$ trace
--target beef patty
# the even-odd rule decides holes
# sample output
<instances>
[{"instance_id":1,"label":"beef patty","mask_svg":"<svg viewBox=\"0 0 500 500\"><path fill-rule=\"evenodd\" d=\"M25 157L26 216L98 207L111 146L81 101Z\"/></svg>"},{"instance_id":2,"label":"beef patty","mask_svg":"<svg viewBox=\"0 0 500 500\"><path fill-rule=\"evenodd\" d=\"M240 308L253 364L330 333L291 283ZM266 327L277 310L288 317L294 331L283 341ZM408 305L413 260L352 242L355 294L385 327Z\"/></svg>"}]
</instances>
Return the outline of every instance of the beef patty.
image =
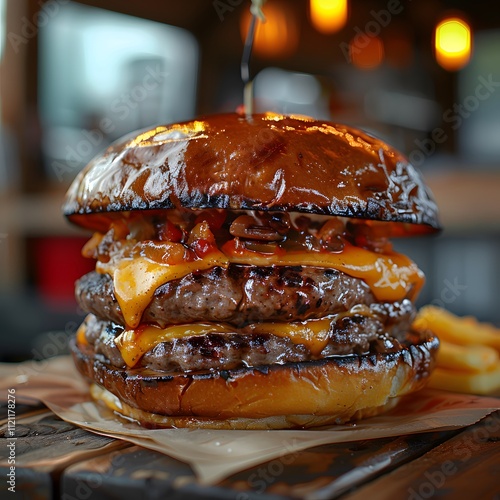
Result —
<instances>
[{"instance_id":1,"label":"beef patty","mask_svg":"<svg viewBox=\"0 0 500 500\"><path fill-rule=\"evenodd\" d=\"M234 333L211 333L177 339L169 342L161 342L143 355L136 366L162 372L183 372L215 369L224 370L237 368L243 366L263 366L276 363L300 362L335 355L341 355L399 351L409 332L413 308L409 300L389 310L382 311L377 303L365 314L350 313L348 316L340 315L332 317L326 345L320 353L312 353L305 345L293 343L289 338L263 333L249 333L248 328L236 329ZM85 321L87 342L94 347L96 354L106 362L116 367L125 368L125 364L115 341L116 337L124 331L123 327L111 322L101 320L90 314Z\"/></svg>"},{"instance_id":2,"label":"beef patty","mask_svg":"<svg viewBox=\"0 0 500 500\"><path fill-rule=\"evenodd\" d=\"M157 289L151 302L144 312L141 322L156 324L162 327L167 325L203 321L219 322L223 321L239 327L248 323L266 321L295 321L318 318L347 311L357 304L370 305L376 301L367 283L335 270L296 266L259 267L239 265L230 265L227 269L219 267L189 274L182 278L168 282ZM82 309L100 318L124 325L124 319L113 291L113 281L109 275L91 272L76 282L76 298Z\"/></svg>"}]
</instances>

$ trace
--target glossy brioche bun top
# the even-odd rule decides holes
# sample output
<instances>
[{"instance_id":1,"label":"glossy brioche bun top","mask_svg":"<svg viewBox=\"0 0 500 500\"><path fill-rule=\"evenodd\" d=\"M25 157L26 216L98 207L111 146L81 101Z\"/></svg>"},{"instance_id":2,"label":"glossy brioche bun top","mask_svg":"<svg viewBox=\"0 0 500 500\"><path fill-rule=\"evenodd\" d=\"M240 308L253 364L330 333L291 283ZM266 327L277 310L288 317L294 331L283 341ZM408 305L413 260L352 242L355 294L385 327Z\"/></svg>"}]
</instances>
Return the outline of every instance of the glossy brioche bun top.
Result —
<instances>
[{"instance_id":1,"label":"glossy brioche bun top","mask_svg":"<svg viewBox=\"0 0 500 500\"><path fill-rule=\"evenodd\" d=\"M136 210L186 208L204 209L209 208L261 210L275 210L350 217L391 222L388 230L393 236L433 232L439 229L436 204L418 172L403 155L383 142L357 129L311 118L267 113L249 116L238 114L220 114L182 123L156 127L119 140L90 162L79 174L68 191L63 210L72 222L97 230L102 220L97 214Z\"/></svg>"}]
</instances>

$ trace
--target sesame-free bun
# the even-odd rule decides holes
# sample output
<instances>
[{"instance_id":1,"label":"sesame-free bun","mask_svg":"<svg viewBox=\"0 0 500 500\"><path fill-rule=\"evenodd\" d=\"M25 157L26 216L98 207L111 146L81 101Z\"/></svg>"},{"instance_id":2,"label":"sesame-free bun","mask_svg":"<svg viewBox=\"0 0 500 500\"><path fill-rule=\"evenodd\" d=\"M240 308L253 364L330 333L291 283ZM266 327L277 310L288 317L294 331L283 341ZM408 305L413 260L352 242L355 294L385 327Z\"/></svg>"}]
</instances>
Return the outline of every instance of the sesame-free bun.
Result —
<instances>
[{"instance_id":1,"label":"sesame-free bun","mask_svg":"<svg viewBox=\"0 0 500 500\"><path fill-rule=\"evenodd\" d=\"M183 123L161 126L134 134L111 145L103 154L96 157L77 177L68 191L63 210L72 222L98 231L103 225L103 214L134 210L165 209L184 207L198 209L211 208L298 212L388 221L389 234L396 235L432 232L439 229L436 204L418 172L402 154L383 142L355 128L310 118L267 113L249 116L238 114L220 114Z\"/></svg>"}]
</instances>

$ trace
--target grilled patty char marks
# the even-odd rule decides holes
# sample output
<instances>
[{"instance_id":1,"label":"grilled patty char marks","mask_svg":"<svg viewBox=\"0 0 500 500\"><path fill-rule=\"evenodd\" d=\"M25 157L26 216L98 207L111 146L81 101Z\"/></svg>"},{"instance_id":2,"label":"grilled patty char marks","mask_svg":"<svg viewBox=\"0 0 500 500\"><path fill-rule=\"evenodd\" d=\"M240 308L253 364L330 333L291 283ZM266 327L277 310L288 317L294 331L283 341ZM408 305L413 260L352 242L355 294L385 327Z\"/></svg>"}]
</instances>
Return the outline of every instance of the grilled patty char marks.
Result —
<instances>
[{"instance_id":1,"label":"grilled patty char marks","mask_svg":"<svg viewBox=\"0 0 500 500\"><path fill-rule=\"evenodd\" d=\"M160 286L143 314L142 323L154 324L164 327L174 324L202 322L222 322L235 326L234 333L217 332L159 343L143 355L136 366L162 372L209 370L305 361L330 356L396 350L408 331L415 312L414 306L409 299L394 303L377 303L369 287L363 281L335 270L296 266L257 267L231 264L227 269L219 267L189 274ZM90 314L86 321L86 337L98 355L114 366L126 367L114 338L124 331L124 319L113 291L113 281L109 275L92 272L77 281L76 294L80 306ZM286 323L340 314L333 317L327 342L320 354L313 354L305 345L292 342L290 338L264 333L252 333L244 327L249 324L269 321ZM357 304L364 304L364 311L351 310Z\"/></svg>"},{"instance_id":2,"label":"grilled patty char marks","mask_svg":"<svg viewBox=\"0 0 500 500\"><path fill-rule=\"evenodd\" d=\"M370 352L384 352L397 351L407 335L414 313L414 308L410 301L399 304L374 304L370 309L371 315L352 314L333 318L327 344L319 355L314 355L305 345L293 343L289 338L264 333L258 334L247 333L245 329L232 333L212 333L178 339L168 342L161 342L144 354L137 366L162 372L191 371L215 369L230 369L242 366L256 366L280 363L305 361L335 355L358 354ZM114 338L124 331L123 326L88 315L86 322L86 339L94 347L96 352L117 367L126 367L116 343Z\"/></svg>"},{"instance_id":3,"label":"grilled patty char marks","mask_svg":"<svg viewBox=\"0 0 500 500\"><path fill-rule=\"evenodd\" d=\"M259 321L299 321L347 311L356 304L370 305L376 301L367 283L335 270L296 266L259 267L239 265L230 265L227 269L219 267L189 274L182 278L168 282L157 289L151 302L144 312L141 322L156 324L162 327L169 325L202 321L227 322L237 326ZM90 272L76 283L76 298L82 309L99 317L122 325L126 324L113 291L113 280L109 275Z\"/></svg>"}]
</instances>

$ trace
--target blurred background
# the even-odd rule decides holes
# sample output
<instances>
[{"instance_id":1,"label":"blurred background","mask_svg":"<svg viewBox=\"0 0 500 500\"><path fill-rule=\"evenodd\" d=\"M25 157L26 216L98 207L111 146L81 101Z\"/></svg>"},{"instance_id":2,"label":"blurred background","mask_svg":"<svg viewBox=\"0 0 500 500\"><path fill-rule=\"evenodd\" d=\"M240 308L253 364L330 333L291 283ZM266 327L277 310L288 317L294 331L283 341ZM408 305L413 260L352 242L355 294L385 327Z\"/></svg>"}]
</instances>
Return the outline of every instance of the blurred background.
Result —
<instances>
[{"instance_id":1,"label":"blurred background","mask_svg":"<svg viewBox=\"0 0 500 500\"><path fill-rule=\"evenodd\" d=\"M0 338L0 362L51 356L66 349L68 336L74 333L83 316L73 298L73 281L94 266L80 257L80 250L88 235L68 225L59 212L65 192L74 176L92 157L121 135L154 124L183 120L208 113L234 111L243 101L243 86L239 70L243 44L250 17L250 0L131 1L127 0L0 0ZM500 322L500 3L439 0L270 0L263 6L267 21L258 28L250 67L257 111L271 110L330 119L364 128L405 152L415 166L422 170L440 205L445 230L439 237L397 242L396 247L410 255L427 274L427 282L419 303L434 303L462 315L474 315L483 321Z\"/></svg>"}]
</instances>

